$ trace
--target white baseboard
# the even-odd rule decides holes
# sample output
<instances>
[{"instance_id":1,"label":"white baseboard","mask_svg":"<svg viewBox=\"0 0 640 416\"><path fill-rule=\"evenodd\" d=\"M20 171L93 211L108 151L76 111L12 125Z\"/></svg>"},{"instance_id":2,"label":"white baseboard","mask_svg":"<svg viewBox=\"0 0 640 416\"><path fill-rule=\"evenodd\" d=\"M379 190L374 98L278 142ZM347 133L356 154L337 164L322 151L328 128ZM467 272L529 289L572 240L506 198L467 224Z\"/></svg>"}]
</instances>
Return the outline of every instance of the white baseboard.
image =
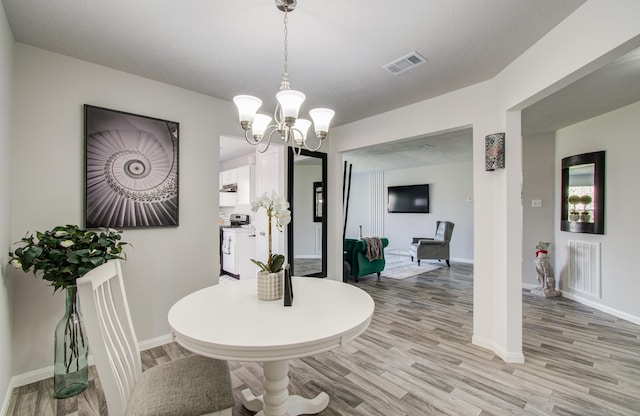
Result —
<instances>
[{"instance_id":1,"label":"white baseboard","mask_svg":"<svg viewBox=\"0 0 640 416\"><path fill-rule=\"evenodd\" d=\"M163 345L173 342L174 339L172 334L168 334L140 342L139 343L139 349L142 351L157 347Z\"/></svg>"},{"instance_id":2,"label":"white baseboard","mask_svg":"<svg viewBox=\"0 0 640 416\"><path fill-rule=\"evenodd\" d=\"M0 415L5 416L11 416L7 414L10 401L14 386L12 382L13 382L13 378L12 377L9 381L9 382L5 396L3 400L2 405L0 408Z\"/></svg>"},{"instance_id":3,"label":"white baseboard","mask_svg":"<svg viewBox=\"0 0 640 416\"><path fill-rule=\"evenodd\" d=\"M44 368L39 369L16 375L12 377L10 383L13 388L19 387L53 377L54 366L52 365Z\"/></svg>"},{"instance_id":4,"label":"white baseboard","mask_svg":"<svg viewBox=\"0 0 640 416\"><path fill-rule=\"evenodd\" d=\"M626 320L638 325L640 325L640 317L606 306L592 300L581 297L571 292L567 291L561 291L561 295L569 299L588 306L614 316L618 318Z\"/></svg>"},{"instance_id":5,"label":"white baseboard","mask_svg":"<svg viewBox=\"0 0 640 416\"><path fill-rule=\"evenodd\" d=\"M54 366L52 365L47 367L20 374L12 377L9 384L10 386L9 391L6 397L10 397L12 389L53 377ZM139 342L139 348L141 351L146 350L169 343L173 341L173 337L170 333L162 336ZM94 362L93 356L89 354L88 359L88 364L93 366ZM4 415L4 413L0 413L0 414Z\"/></svg>"},{"instance_id":6,"label":"white baseboard","mask_svg":"<svg viewBox=\"0 0 640 416\"><path fill-rule=\"evenodd\" d=\"M502 359L506 363L524 363L524 356L522 352L509 352L505 350L501 347L492 341L485 338L474 335L472 337L472 343L478 346L492 351Z\"/></svg>"},{"instance_id":7,"label":"white baseboard","mask_svg":"<svg viewBox=\"0 0 640 416\"><path fill-rule=\"evenodd\" d=\"M453 257L449 260L452 261L453 261L461 263L470 264L474 264L474 260L473 259L457 258L453 258Z\"/></svg>"},{"instance_id":8,"label":"white baseboard","mask_svg":"<svg viewBox=\"0 0 640 416\"><path fill-rule=\"evenodd\" d=\"M584 298L569 291L561 291L561 296L574 301L580 303L622 319L629 321L635 324L640 325L640 317L603 305L595 301L585 298ZM522 283L522 287L525 289L533 289L538 287L539 285L527 283Z\"/></svg>"}]
</instances>

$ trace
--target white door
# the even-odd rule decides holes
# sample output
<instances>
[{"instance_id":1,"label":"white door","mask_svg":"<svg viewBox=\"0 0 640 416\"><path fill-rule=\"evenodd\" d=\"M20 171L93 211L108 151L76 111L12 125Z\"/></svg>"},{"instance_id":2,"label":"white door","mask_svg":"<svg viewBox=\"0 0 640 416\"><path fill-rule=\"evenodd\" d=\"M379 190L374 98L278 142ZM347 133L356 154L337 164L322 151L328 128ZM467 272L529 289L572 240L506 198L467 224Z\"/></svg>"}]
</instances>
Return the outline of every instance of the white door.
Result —
<instances>
[{"instance_id":1,"label":"white door","mask_svg":"<svg viewBox=\"0 0 640 416\"><path fill-rule=\"evenodd\" d=\"M286 162L285 153L286 147L282 145L272 144L266 153L257 153L256 158L256 186L257 190L256 195L258 197L266 191L270 195L273 190L286 198L285 191L285 176ZM256 259L266 263L268 255L268 247L267 218L265 209L261 208L258 212L254 214L254 223L256 227ZM286 255L285 236L286 228L281 232L272 224L272 247L273 253Z\"/></svg>"}]
</instances>

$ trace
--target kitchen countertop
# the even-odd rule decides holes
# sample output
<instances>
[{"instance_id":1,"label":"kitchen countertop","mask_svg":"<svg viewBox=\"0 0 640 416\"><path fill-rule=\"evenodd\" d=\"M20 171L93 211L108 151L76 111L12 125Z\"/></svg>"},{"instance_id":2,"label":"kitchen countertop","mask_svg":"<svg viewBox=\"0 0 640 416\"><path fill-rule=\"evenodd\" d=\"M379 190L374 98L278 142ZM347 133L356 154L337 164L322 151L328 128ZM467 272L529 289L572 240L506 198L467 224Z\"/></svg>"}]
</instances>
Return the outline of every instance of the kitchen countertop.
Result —
<instances>
[{"instance_id":1,"label":"kitchen countertop","mask_svg":"<svg viewBox=\"0 0 640 416\"><path fill-rule=\"evenodd\" d=\"M249 233L251 237L255 236L255 228L236 227L226 226L221 226L220 228L223 232L242 233Z\"/></svg>"}]
</instances>

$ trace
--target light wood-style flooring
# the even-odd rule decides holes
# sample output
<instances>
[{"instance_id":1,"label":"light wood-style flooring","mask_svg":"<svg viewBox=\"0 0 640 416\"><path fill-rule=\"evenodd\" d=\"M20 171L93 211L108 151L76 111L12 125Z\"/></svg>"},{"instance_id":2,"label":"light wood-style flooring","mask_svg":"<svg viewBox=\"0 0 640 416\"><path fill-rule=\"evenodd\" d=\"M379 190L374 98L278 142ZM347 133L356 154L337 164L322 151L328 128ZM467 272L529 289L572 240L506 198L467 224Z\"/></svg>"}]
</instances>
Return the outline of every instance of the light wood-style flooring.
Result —
<instances>
[{"instance_id":1,"label":"light wood-style flooring","mask_svg":"<svg viewBox=\"0 0 640 416\"><path fill-rule=\"evenodd\" d=\"M443 268L403 280L363 277L358 284L375 299L376 309L372 324L364 334L344 347L308 358L292 360L290 368L290 393L311 397L324 390L330 395L330 404L320 415L412 416L433 415L566 415L596 416L640 415L640 326L636 325L563 298L545 299L523 292L523 341L526 364L506 364L489 351L472 345L472 266L453 263L451 268ZM90 387L82 394L66 400L51 399L52 381L48 380L14 389L8 415L50 416L91 415L107 415L97 376L92 370ZM253 415L240 404L239 391L248 387L261 393L262 369L257 363L232 363L232 379L236 396L234 416ZM174 343L143 352L143 363L145 368L189 353Z\"/></svg>"}]
</instances>

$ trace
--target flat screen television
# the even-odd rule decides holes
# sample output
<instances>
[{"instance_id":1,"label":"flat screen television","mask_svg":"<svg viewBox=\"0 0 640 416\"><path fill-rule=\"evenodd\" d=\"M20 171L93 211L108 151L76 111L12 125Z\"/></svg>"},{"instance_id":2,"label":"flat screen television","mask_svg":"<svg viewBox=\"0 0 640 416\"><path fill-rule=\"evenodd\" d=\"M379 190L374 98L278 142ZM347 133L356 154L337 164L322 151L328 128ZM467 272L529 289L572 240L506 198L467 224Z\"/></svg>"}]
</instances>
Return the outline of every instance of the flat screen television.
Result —
<instances>
[{"instance_id":1,"label":"flat screen television","mask_svg":"<svg viewBox=\"0 0 640 416\"><path fill-rule=\"evenodd\" d=\"M422 184L420 185L392 186L388 186L388 201L387 212L392 213L429 213L429 184Z\"/></svg>"}]
</instances>

